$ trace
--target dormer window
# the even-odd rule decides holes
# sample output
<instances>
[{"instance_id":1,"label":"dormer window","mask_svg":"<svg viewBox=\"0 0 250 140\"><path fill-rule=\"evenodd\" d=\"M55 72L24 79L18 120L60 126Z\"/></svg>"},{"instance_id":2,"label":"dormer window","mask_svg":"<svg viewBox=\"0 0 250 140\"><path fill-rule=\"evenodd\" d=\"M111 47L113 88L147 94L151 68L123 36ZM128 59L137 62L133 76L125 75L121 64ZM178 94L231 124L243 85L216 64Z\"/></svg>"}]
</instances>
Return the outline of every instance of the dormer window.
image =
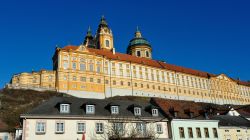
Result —
<instances>
[{"instance_id":1,"label":"dormer window","mask_svg":"<svg viewBox=\"0 0 250 140\"><path fill-rule=\"evenodd\" d=\"M141 108L139 107L135 107L134 110L134 115L136 116L140 116L141 114Z\"/></svg>"},{"instance_id":2,"label":"dormer window","mask_svg":"<svg viewBox=\"0 0 250 140\"><path fill-rule=\"evenodd\" d=\"M157 117L158 115L158 109L152 109L152 116L153 116Z\"/></svg>"},{"instance_id":3,"label":"dormer window","mask_svg":"<svg viewBox=\"0 0 250 140\"><path fill-rule=\"evenodd\" d=\"M69 113L70 111L70 105L68 104L60 104L60 113Z\"/></svg>"},{"instance_id":4,"label":"dormer window","mask_svg":"<svg viewBox=\"0 0 250 140\"><path fill-rule=\"evenodd\" d=\"M192 112L189 113L190 118L193 118L194 117L194 113Z\"/></svg>"},{"instance_id":5,"label":"dormer window","mask_svg":"<svg viewBox=\"0 0 250 140\"><path fill-rule=\"evenodd\" d=\"M119 107L117 106L111 106L111 114L119 114Z\"/></svg>"},{"instance_id":6,"label":"dormer window","mask_svg":"<svg viewBox=\"0 0 250 140\"><path fill-rule=\"evenodd\" d=\"M94 114L95 112L95 106L93 105L86 105L86 114Z\"/></svg>"},{"instance_id":7,"label":"dormer window","mask_svg":"<svg viewBox=\"0 0 250 140\"><path fill-rule=\"evenodd\" d=\"M176 111L175 110L174 115L175 118L178 117L178 112Z\"/></svg>"}]
</instances>

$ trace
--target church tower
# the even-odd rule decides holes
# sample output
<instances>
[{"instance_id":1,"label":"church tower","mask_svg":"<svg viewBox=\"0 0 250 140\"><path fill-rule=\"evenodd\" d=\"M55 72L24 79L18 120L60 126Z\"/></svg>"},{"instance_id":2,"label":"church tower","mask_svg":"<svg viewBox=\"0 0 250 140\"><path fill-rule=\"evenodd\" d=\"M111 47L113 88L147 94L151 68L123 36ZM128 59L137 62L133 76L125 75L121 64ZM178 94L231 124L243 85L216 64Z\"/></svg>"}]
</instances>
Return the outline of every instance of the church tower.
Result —
<instances>
[{"instance_id":1,"label":"church tower","mask_svg":"<svg viewBox=\"0 0 250 140\"><path fill-rule=\"evenodd\" d=\"M83 43L83 45L87 46L89 48L95 48L96 46L94 36L93 38L92 33L90 27L89 27L85 37L85 39Z\"/></svg>"},{"instance_id":2,"label":"church tower","mask_svg":"<svg viewBox=\"0 0 250 140\"><path fill-rule=\"evenodd\" d=\"M129 54L134 56L148 58L152 59L152 49L150 43L144 38L143 38L141 33L138 27L137 28L137 29L135 33L135 37L134 38L130 40L127 50L127 54Z\"/></svg>"},{"instance_id":3,"label":"church tower","mask_svg":"<svg viewBox=\"0 0 250 140\"><path fill-rule=\"evenodd\" d=\"M102 17L99 24L97 31L96 38L96 43L97 49L104 49L112 51L114 51L113 36L111 29L109 28L107 23L103 15Z\"/></svg>"}]
</instances>

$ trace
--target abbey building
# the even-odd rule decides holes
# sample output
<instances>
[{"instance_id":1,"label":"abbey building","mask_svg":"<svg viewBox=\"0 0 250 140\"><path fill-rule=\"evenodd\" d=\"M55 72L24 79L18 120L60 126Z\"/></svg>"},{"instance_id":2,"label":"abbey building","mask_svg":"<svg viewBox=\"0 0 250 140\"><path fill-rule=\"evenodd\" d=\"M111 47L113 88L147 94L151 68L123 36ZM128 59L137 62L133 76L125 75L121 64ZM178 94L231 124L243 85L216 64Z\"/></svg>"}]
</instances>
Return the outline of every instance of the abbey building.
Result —
<instances>
[{"instance_id":1,"label":"abbey building","mask_svg":"<svg viewBox=\"0 0 250 140\"><path fill-rule=\"evenodd\" d=\"M84 42L78 46L69 45L62 48L56 48L53 58L53 70L42 70L38 72L27 73L25 72L19 74L13 75L11 82L7 87L14 88L25 88L41 90L54 90L75 96L85 98L105 98L115 96L135 96L156 97L180 100L190 100L200 102L206 102L218 104L250 104L250 82L246 82L230 78L224 74L217 75L205 72L182 67L155 60L153 59L152 48L151 44L143 36L141 32L137 29L133 38L129 41L126 54L116 52L113 39L113 34L104 17L102 17L99 24L96 34L92 35L91 30L88 29Z\"/></svg>"}]
</instances>

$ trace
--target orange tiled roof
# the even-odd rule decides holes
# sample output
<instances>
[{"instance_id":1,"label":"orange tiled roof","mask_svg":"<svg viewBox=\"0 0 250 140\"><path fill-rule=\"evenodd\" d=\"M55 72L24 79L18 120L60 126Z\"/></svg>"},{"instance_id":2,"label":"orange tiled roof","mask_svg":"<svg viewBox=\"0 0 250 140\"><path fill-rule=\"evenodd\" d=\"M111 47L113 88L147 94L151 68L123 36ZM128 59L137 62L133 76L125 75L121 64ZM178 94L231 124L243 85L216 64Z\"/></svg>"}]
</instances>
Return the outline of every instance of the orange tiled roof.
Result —
<instances>
[{"instance_id":1,"label":"orange tiled roof","mask_svg":"<svg viewBox=\"0 0 250 140\"><path fill-rule=\"evenodd\" d=\"M217 76L217 75L206 72L201 71L183 67L174 65L159 61L146 58L143 58L134 56L127 54L120 53L116 52L114 55L111 51L97 49L89 48L88 49L89 51L98 55L101 55L109 59L117 60L135 63L145 65L151 66L153 67L165 69L177 72L193 75L206 78L213 77ZM70 50L75 50L79 47L70 45L65 47L61 49L69 51ZM239 84L247 86L250 86L250 82L239 81L232 79L235 81Z\"/></svg>"}]
</instances>

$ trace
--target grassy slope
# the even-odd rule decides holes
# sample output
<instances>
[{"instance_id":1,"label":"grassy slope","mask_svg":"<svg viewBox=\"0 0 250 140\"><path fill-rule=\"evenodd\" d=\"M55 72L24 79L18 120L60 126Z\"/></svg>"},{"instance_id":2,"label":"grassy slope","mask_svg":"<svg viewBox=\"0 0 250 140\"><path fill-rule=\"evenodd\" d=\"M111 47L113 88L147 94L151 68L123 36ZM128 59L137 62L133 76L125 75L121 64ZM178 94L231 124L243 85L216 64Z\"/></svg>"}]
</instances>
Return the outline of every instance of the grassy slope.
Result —
<instances>
[{"instance_id":1,"label":"grassy slope","mask_svg":"<svg viewBox=\"0 0 250 140\"><path fill-rule=\"evenodd\" d=\"M19 125L19 115L27 112L40 104L45 101L54 96L64 96L65 94L50 91L46 91L42 92L31 90L11 89L2 89L4 90L0 90L0 99L1 103L0 108L0 120L1 120L9 126L5 129L8 131L14 131L15 126ZM144 97L122 96L116 96L118 97L113 97L110 99L121 100L129 100L139 102L147 102L151 99L150 98Z\"/></svg>"},{"instance_id":2,"label":"grassy slope","mask_svg":"<svg viewBox=\"0 0 250 140\"><path fill-rule=\"evenodd\" d=\"M11 131L13 131L15 126L17 126L19 123L19 118L20 114L24 113L30 110L36 106L54 96L63 96L63 94L55 92L48 91L44 92L35 91L31 90L23 90L17 89L19 90L9 89L4 89L0 91L0 99L1 103L0 108L0 119L8 125L8 128L7 126L6 130Z\"/></svg>"}]
</instances>

